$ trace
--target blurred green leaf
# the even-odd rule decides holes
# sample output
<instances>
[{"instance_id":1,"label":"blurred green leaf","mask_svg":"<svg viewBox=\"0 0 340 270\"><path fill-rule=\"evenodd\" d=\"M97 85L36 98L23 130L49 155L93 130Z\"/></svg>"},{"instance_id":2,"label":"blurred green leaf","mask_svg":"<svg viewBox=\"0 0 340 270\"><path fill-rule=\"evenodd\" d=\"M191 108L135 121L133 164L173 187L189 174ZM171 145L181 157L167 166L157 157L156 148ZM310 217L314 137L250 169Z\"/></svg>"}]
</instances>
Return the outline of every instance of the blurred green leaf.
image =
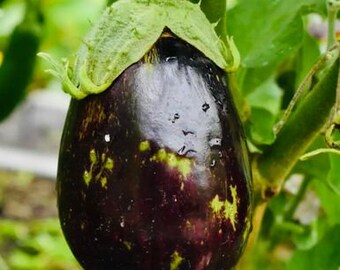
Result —
<instances>
[{"instance_id":1,"label":"blurred green leaf","mask_svg":"<svg viewBox=\"0 0 340 270\"><path fill-rule=\"evenodd\" d=\"M293 235L292 239L298 249L303 250L309 249L313 247L318 241L318 235L317 220L316 220L309 225L305 226L304 225L304 229L303 233L299 233L293 234Z\"/></svg>"},{"instance_id":2,"label":"blurred green leaf","mask_svg":"<svg viewBox=\"0 0 340 270\"><path fill-rule=\"evenodd\" d=\"M330 154L330 170L327 177L327 181L332 188L339 196L340 197L340 155Z\"/></svg>"},{"instance_id":3,"label":"blurred green leaf","mask_svg":"<svg viewBox=\"0 0 340 270\"><path fill-rule=\"evenodd\" d=\"M22 20L24 13L25 9L25 5L24 2L18 2L12 3L8 2L10 3L4 3L4 4L1 9L0 16L0 37L4 37L9 36L12 31L17 24ZM0 44L0 49L1 47L1 42Z\"/></svg>"},{"instance_id":4,"label":"blurred green leaf","mask_svg":"<svg viewBox=\"0 0 340 270\"><path fill-rule=\"evenodd\" d=\"M289 270L313 269L317 270L319 269L321 270L325 269L330 270L338 270L340 266L340 229L340 225L336 225L329 230L321 241L311 249L306 251L296 251L290 261L287 265L286 269Z\"/></svg>"},{"instance_id":5,"label":"blurred green leaf","mask_svg":"<svg viewBox=\"0 0 340 270\"><path fill-rule=\"evenodd\" d=\"M64 0L49 1L44 4L44 12L46 20L46 30L44 42L41 50L46 51L60 58L69 56L69 55L74 53L80 46L84 36L91 28L92 21L94 22L104 8L106 3L106 0L74 0L70 1ZM47 66L42 68L46 70Z\"/></svg>"},{"instance_id":6,"label":"blurred green leaf","mask_svg":"<svg viewBox=\"0 0 340 270\"><path fill-rule=\"evenodd\" d=\"M0 220L0 254L4 254L7 263L10 269L15 270L71 270L76 270L80 269L77 264L67 245L63 236L57 219L50 219L46 220L25 222L19 222L8 220Z\"/></svg>"},{"instance_id":7,"label":"blurred green leaf","mask_svg":"<svg viewBox=\"0 0 340 270\"><path fill-rule=\"evenodd\" d=\"M288 199L285 193L281 192L268 203L268 210L270 210L273 214L276 218L277 217L280 215L283 217L282 215L284 211L286 204L287 206Z\"/></svg>"},{"instance_id":8,"label":"blurred green leaf","mask_svg":"<svg viewBox=\"0 0 340 270\"><path fill-rule=\"evenodd\" d=\"M115 2L118 0L108 0L107 3L108 6L110 6Z\"/></svg>"},{"instance_id":9,"label":"blurred green leaf","mask_svg":"<svg viewBox=\"0 0 340 270\"><path fill-rule=\"evenodd\" d=\"M325 212L328 222L332 225L336 224L340 224L340 195L336 194L327 184L325 181L320 180L316 180L312 182L312 185L319 198L321 201L322 206Z\"/></svg>"},{"instance_id":10,"label":"blurred green leaf","mask_svg":"<svg viewBox=\"0 0 340 270\"><path fill-rule=\"evenodd\" d=\"M300 45L302 38L301 31L303 26L301 19L297 14L296 4L289 8L285 7L285 1L275 1L260 0L256 1L243 1L228 13L228 33L233 36L236 44L240 52L243 65L247 67L262 67L277 61L283 58L295 48Z\"/></svg>"},{"instance_id":11,"label":"blurred green leaf","mask_svg":"<svg viewBox=\"0 0 340 270\"><path fill-rule=\"evenodd\" d=\"M317 0L303 0L297 1L293 0L279 1L258 0L254 1L241 0L237 6L228 12L228 33L234 37L235 42L241 53L242 64L247 67L262 67L279 61L298 48L302 44L303 36L303 23L300 14L301 9L305 6L314 6L321 2Z\"/></svg>"}]
</instances>

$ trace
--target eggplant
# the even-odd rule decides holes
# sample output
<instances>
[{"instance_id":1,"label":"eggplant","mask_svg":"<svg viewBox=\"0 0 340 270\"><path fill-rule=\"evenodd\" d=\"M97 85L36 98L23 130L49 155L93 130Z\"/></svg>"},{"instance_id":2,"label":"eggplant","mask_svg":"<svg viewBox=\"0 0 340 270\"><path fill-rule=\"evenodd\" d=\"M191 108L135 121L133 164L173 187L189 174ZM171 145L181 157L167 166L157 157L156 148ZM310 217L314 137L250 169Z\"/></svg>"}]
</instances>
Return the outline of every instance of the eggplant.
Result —
<instances>
[{"instance_id":1,"label":"eggplant","mask_svg":"<svg viewBox=\"0 0 340 270\"><path fill-rule=\"evenodd\" d=\"M0 116L0 122L6 119L15 109L18 105L25 97L27 88L31 82L33 75L36 61L36 57L42 38L44 20L38 2L26 1L25 14L23 20L14 29L9 38L7 47L4 54L4 59L3 63L0 63Z\"/></svg>"},{"instance_id":2,"label":"eggplant","mask_svg":"<svg viewBox=\"0 0 340 270\"><path fill-rule=\"evenodd\" d=\"M97 270L113 269L117 270L200 269L222 270L232 268L241 256L251 228L252 196L252 183L249 167L248 155L241 123L231 97L226 73L194 47L169 32L165 32L143 58L130 66L104 92L79 100L71 99L62 137L58 166L57 185L58 204L61 227L72 252L84 269Z\"/></svg>"}]
</instances>

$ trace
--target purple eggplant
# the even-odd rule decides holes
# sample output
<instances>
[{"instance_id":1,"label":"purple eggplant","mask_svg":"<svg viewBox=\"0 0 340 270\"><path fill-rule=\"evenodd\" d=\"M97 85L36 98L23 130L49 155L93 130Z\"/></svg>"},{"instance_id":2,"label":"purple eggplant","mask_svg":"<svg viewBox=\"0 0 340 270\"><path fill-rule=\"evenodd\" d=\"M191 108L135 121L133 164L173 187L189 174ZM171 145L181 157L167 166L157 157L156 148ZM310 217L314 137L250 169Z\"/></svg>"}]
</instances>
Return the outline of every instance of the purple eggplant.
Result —
<instances>
[{"instance_id":1,"label":"purple eggplant","mask_svg":"<svg viewBox=\"0 0 340 270\"><path fill-rule=\"evenodd\" d=\"M62 138L59 160L57 182L58 204L61 225L67 241L73 253L85 270L142 270L209 269L214 270L231 269L237 262L245 246L251 226L252 198L252 186L246 145L242 127L229 90L227 74L195 48L173 35L163 34L150 51L139 61L128 68L102 93L88 96L81 100L71 100Z\"/></svg>"}]
</instances>

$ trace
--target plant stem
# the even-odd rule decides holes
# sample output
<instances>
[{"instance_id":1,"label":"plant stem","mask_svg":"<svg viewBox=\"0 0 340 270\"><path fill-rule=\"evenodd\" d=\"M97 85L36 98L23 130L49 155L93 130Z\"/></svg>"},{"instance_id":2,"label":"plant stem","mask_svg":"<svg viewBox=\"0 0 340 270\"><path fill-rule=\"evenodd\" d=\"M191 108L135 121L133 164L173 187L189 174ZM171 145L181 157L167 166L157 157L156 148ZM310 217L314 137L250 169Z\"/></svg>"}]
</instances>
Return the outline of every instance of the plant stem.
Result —
<instances>
[{"instance_id":1,"label":"plant stem","mask_svg":"<svg viewBox=\"0 0 340 270\"><path fill-rule=\"evenodd\" d=\"M324 154L329 153L340 155L340 151L336 149L330 148L320 148L315 150L314 150L305 154L300 157L300 160L303 161L308 160L308 159L320 154Z\"/></svg>"},{"instance_id":2,"label":"plant stem","mask_svg":"<svg viewBox=\"0 0 340 270\"><path fill-rule=\"evenodd\" d=\"M276 141L263 152L263 154L254 160L254 176L255 186L258 186L262 196L261 197L265 200L276 194L281 188L283 182L301 156L315 139L321 130L327 122L331 109L335 102L335 96L337 84L339 61L336 59L324 76L315 86L297 109L291 116L277 137Z\"/></svg>"},{"instance_id":3,"label":"plant stem","mask_svg":"<svg viewBox=\"0 0 340 270\"><path fill-rule=\"evenodd\" d=\"M274 134L278 134L284 125L287 121L290 115L293 111L294 107L303 93L305 93L308 88L307 86L311 81L313 77L318 72L325 66L328 60L328 58L327 54L325 55L324 55L316 62L300 84L293 97L279 122L274 126ZM338 48L334 46L334 50L338 50Z\"/></svg>"},{"instance_id":4,"label":"plant stem","mask_svg":"<svg viewBox=\"0 0 340 270\"><path fill-rule=\"evenodd\" d=\"M248 242L245 251L236 267L236 270L252 270L257 268L254 265L254 255L256 250L255 249L256 243L259 236L263 218L265 212L267 207L267 203L263 203L256 205L256 206L254 210L253 221L253 228L248 240Z\"/></svg>"}]
</instances>

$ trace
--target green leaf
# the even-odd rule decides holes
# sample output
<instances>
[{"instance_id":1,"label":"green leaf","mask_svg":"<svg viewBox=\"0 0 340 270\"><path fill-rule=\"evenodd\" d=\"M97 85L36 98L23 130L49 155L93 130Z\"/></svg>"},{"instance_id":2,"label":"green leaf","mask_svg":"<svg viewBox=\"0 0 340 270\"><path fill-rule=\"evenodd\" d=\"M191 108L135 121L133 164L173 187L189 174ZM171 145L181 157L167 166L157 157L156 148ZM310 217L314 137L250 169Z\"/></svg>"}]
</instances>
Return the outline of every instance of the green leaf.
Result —
<instances>
[{"instance_id":1,"label":"green leaf","mask_svg":"<svg viewBox=\"0 0 340 270\"><path fill-rule=\"evenodd\" d=\"M201 0L200 4L201 6L202 11L203 11L209 20L210 22L215 23L223 17L225 12L226 12L226 4L227 0Z\"/></svg>"},{"instance_id":2,"label":"green leaf","mask_svg":"<svg viewBox=\"0 0 340 270\"><path fill-rule=\"evenodd\" d=\"M275 197L269 202L268 207L268 209L271 210L274 216L277 217L283 214L283 213L288 202L288 199L285 193L282 192Z\"/></svg>"},{"instance_id":3,"label":"green leaf","mask_svg":"<svg viewBox=\"0 0 340 270\"><path fill-rule=\"evenodd\" d=\"M215 28L215 29L217 33L223 41L224 42L228 43L227 38L226 40L227 35L226 22L227 4L227 0L201 0L200 5L201 8L204 13L210 22L213 23L217 24Z\"/></svg>"},{"instance_id":4,"label":"green leaf","mask_svg":"<svg viewBox=\"0 0 340 270\"><path fill-rule=\"evenodd\" d=\"M339 194L339 198L340 196L340 156L333 154L331 154L330 157L330 170L327 177L327 181L330 186Z\"/></svg>"},{"instance_id":5,"label":"green leaf","mask_svg":"<svg viewBox=\"0 0 340 270\"><path fill-rule=\"evenodd\" d=\"M300 234L298 233L293 234L293 241L299 250L306 250L312 248L318 241L318 235L317 220L316 220L307 226L304 226L304 232Z\"/></svg>"},{"instance_id":6,"label":"green leaf","mask_svg":"<svg viewBox=\"0 0 340 270\"><path fill-rule=\"evenodd\" d=\"M314 190L317 194L321 202L322 207L326 215L328 222L332 225L336 224L340 224L340 195L336 194L327 184L325 181L323 182L319 180L314 180L312 184Z\"/></svg>"},{"instance_id":7,"label":"green leaf","mask_svg":"<svg viewBox=\"0 0 340 270\"><path fill-rule=\"evenodd\" d=\"M226 10L227 0L191 0L189 1L196 4L200 3L200 6L202 10L210 22L215 23L216 23L223 17Z\"/></svg>"},{"instance_id":8,"label":"green leaf","mask_svg":"<svg viewBox=\"0 0 340 270\"><path fill-rule=\"evenodd\" d=\"M255 89L255 91L246 97L247 100L252 107L261 108L266 110L269 111L272 115L276 116L280 111L280 107L282 95L282 91L281 90L277 85L273 78L271 78Z\"/></svg>"},{"instance_id":9,"label":"green leaf","mask_svg":"<svg viewBox=\"0 0 340 270\"><path fill-rule=\"evenodd\" d=\"M255 144L270 144L274 141L275 137L274 133L272 128L275 122L275 118L269 111L262 108L258 108L254 107L253 109L252 107L252 113L246 127L246 131L248 132L248 135Z\"/></svg>"},{"instance_id":10,"label":"green leaf","mask_svg":"<svg viewBox=\"0 0 340 270\"><path fill-rule=\"evenodd\" d=\"M273 126L278 115L280 111L280 108L282 93L281 89L279 88L272 77L257 88L249 95L246 98L252 108L250 119L248 123L248 129L250 133L250 137L254 143L259 144L270 144L274 141L275 137L273 130Z\"/></svg>"},{"instance_id":11,"label":"green leaf","mask_svg":"<svg viewBox=\"0 0 340 270\"><path fill-rule=\"evenodd\" d=\"M243 94L248 95L256 90L276 72L276 66L278 65L268 65L263 67L249 68L240 68L237 75L238 75L238 81Z\"/></svg>"},{"instance_id":12,"label":"green leaf","mask_svg":"<svg viewBox=\"0 0 340 270\"><path fill-rule=\"evenodd\" d=\"M307 74L320 56L320 51L318 42L307 33L305 32L304 34L302 46L300 50L298 51L297 60L296 73L297 71L296 78L296 89Z\"/></svg>"},{"instance_id":13,"label":"green leaf","mask_svg":"<svg viewBox=\"0 0 340 270\"><path fill-rule=\"evenodd\" d=\"M237 46L240 52L243 65L247 67L262 67L279 61L294 51L301 45L303 38L303 23L300 14L301 9L306 6L312 6L321 1L317 0L303 0L297 1L293 0L279 1L258 0L254 1L248 1L242 0L239 5L229 11L228 16L228 33L234 37Z\"/></svg>"},{"instance_id":14,"label":"green leaf","mask_svg":"<svg viewBox=\"0 0 340 270\"><path fill-rule=\"evenodd\" d=\"M286 268L288 270L317 269L338 270L340 265L340 235L339 233L340 229L340 225L336 225L327 232L322 240L315 246L311 249L306 251L299 251L295 252L292 258L289 262Z\"/></svg>"}]
</instances>

